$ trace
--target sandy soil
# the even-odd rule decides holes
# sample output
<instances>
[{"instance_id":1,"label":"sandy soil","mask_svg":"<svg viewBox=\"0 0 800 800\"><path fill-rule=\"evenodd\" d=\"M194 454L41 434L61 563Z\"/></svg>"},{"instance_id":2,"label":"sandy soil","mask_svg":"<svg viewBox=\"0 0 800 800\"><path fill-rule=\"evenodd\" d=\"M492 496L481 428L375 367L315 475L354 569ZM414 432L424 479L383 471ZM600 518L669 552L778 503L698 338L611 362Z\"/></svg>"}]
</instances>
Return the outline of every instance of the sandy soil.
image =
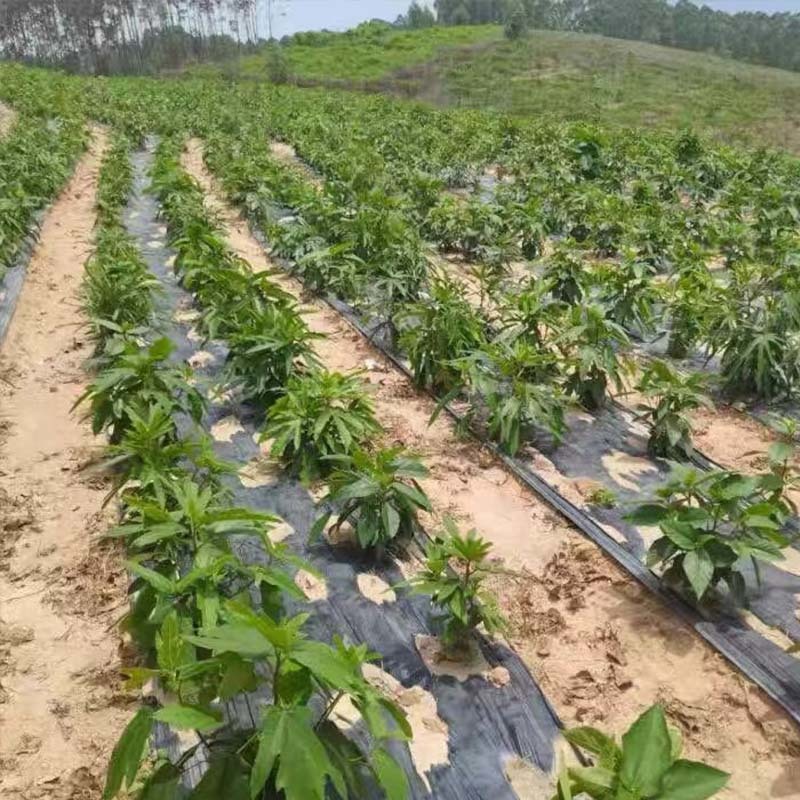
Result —
<instances>
[{"instance_id":1,"label":"sandy soil","mask_svg":"<svg viewBox=\"0 0 800 800\"><path fill-rule=\"evenodd\" d=\"M118 638L112 628L126 605L126 582L120 554L90 538L106 529L109 518L100 508L107 488L81 470L101 442L93 437L87 425L69 411L88 379L82 365L91 352L80 327L83 321L75 296L91 243L97 173L106 138L99 132L89 152L79 163L73 178L47 215L16 313L0 353L0 556L0 797L12 800L43 798L86 800L100 798L108 757L130 714L129 701L119 686Z\"/></svg>"},{"instance_id":2,"label":"sandy soil","mask_svg":"<svg viewBox=\"0 0 800 800\"><path fill-rule=\"evenodd\" d=\"M272 140L269 145L272 156L280 162L296 169L316 188L320 188L322 184L321 180L311 167L299 158L293 146L287 143Z\"/></svg>"},{"instance_id":3,"label":"sandy soil","mask_svg":"<svg viewBox=\"0 0 800 800\"><path fill-rule=\"evenodd\" d=\"M9 131L16 119L16 112L6 104L0 102L0 136L4 136Z\"/></svg>"},{"instance_id":4,"label":"sandy soil","mask_svg":"<svg viewBox=\"0 0 800 800\"><path fill-rule=\"evenodd\" d=\"M456 516L466 526L474 526L493 543L493 555L519 576L515 580L505 575L495 581L503 609L513 623L512 643L539 680L565 723L594 722L615 732L623 729L646 707L659 699L665 704L674 723L684 731L689 757L702 757L734 774L726 798L800 798L800 736L780 710L697 636L532 493L518 485L493 457L472 441L462 441L444 415L428 427L433 405L325 304L308 299L310 328L327 335L316 346L323 363L334 369L362 368L372 389L378 417L386 429L385 442L400 442L423 456L432 473L424 485L435 507L434 525L445 512ZM198 179L227 228L231 246L257 270L270 269L267 258L241 218L224 201L204 167L200 144L193 140L184 158L184 166ZM279 273L274 279L297 297L304 297L300 284Z\"/></svg>"}]
</instances>

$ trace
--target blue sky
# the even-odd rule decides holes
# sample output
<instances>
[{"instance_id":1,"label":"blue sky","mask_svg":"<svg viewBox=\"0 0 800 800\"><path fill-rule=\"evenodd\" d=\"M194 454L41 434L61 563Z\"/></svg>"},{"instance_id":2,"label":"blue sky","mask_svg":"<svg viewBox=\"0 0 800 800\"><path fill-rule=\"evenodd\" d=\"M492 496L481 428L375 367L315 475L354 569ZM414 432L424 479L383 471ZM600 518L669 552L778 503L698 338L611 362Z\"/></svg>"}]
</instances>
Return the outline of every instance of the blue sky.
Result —
<instances>
[{"instance_id":1,"label":"blue sky","mask_svg":"<svg viewBox=\"0 0 800 800\"><path fill-rule=\"evenodd\" d=\"M284 0L275 4L281 8L274 14L274 35L279 36L301 30L312 30L326 28L333 30L344 30L372 17L376 17L392 21L400 14L405 12L411 0ZM800 0L706 0L706 4L717 9L732 12L752 10L762 10L770 13L788 11L800 12Z\"/></svg>"}]
</instances>

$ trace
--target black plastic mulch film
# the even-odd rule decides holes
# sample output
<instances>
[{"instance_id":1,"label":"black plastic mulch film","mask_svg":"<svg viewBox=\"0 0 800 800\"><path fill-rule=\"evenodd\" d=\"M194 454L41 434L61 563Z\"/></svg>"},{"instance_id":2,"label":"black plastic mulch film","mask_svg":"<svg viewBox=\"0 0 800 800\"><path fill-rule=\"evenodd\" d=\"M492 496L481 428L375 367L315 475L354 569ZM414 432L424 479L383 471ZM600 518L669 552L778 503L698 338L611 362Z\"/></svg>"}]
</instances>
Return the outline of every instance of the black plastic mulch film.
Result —
<instances>
[{"instance_id":1,"label":"black plastic mulch film","mask_svg":"<svg viewBox=\"0 0 800 800\"><path fill-rule=\"evenodd\" d=\"M571 501L537 471L531 458L508 456L491 441L473 431L477 438L496 455L519 480L539 495L651 591L707 641L783 707L796 723L800 725L800 660L748 623L733 605L723 606L713 619L662 585L659 579L643 562L649 542L644 540L642 532L623 518L628 509L664 481L669 471L668 462L648 456L645 429L635 423L633 414L617 404L611 404L596 414L572 413L567 434L558 448L544 440L529 448L529 454L543 453L566 479L591 479L613 490L620 502L612 509L592 508L592 515ZM800 619L797 615L800 592L800 576L777 565L762 563L762 587L757 589L751 567L743 565L750 592L750 611L759 623L783 633L789 639L800 642ZM354 308L331 295L324 300L390 360L404 375L412 377L407 363L380 338L384 320L366 320ZM691 460L703 470L718 466L698 451ZM800 562L800 545L793 545L789 554L795 570ZM444 407L452 418L463 423L465 419L452 404ZM291 211L275 206L275 218L293 216ZM255 224L250 228L265 248L264 236ZM273 258L274 263L290 272L290 263ZM618 536L611 536L605 528L611 528Z\"/></svg>"},{"instance_id":2,"label":"black plastic mulch film","mask_svg":"<svg viewBox=\"0 0 800 800\"><path fill-rule=\"evenodd\" d=\"M404 744L389 745L409 774L413 798L435 797L444 800L513 800L516 796L504 774L504 763L517 755L549 774L554 768L560 726L557 717L527 669L515 653L501 643L480 642L483 654L490 667L502 666L509 670L511 681L501 688L478 676L462 682L451 677L432 677L413 644L416 635L431 634L428 599L399 592L395 602L377 604L360 593L355 580L361 572L376 575L391 586L404 578L394 563L358 562L352 551L333 548L323 542L308 547L308 533L317 515L314 500L300 483L281 472L270 485L246 489L235 476L230 481L235 503L275 513L291 526L292 534L284 541L325 575L328 598L314 602L309 631L316 638L327 641L335 634L367 644L382 656L379 666L407 688L419 687L433 696L439 719L447 726L447 763L433 767L424 777L418 773ZM190 307L192 296L181 288L168 265L174 253L167 247L156 199L147 192L147 171L153 159L152 147L133 155L135 186L124 220L145 261L166 288L163 313L169 321L177 308ZM213 402L203 426L209 429L225 417L234 417L237 433L213 445L220 456L243 466L261 453L254 439L257 428L254 410ZM252 695L239 697L225 707L230 721L253 726L267 697ZM208 391L224 362L226 351L222 342L205 343L202 349L213 356L213 361L194 367L200 391ZM163 331L176 343L175 359L187 362L198 350L198 343L190 338L191 323L167 322ZM155 745L175 751L186 748L166 728L159 726ZM240 556L255 562L265 556L257 541L241 542ZM192 762L188 780L196 783L205 767L202 754Z\"/></svg>"},{"instance_id":3,"label":"black plastic mulch film","mask_svg":"<svg viewBox=\"0 0 800 800\"><path fill-rule=\"evenodd\" d=\"M24 282L28 266L40 234L41 225L47 210L39 210L34 214L32 227L20 245L11 264L0 279L0 343L2 343L10 325Z\"/></svg>"}]
</instances>

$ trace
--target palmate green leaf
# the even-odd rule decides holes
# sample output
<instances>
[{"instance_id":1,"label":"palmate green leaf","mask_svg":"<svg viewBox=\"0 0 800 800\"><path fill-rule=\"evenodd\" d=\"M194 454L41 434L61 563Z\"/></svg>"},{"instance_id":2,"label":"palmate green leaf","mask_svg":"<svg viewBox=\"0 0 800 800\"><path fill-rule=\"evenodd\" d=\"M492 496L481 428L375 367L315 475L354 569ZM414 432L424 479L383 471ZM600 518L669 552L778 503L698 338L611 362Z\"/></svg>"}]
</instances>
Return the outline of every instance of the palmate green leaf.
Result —
<instances>
[{"instance_id":1,"label":"palmate green leaf","mask_svg":"<svg viewBox=\"0 0 800 800\"><path fill-rule=\"evenodd\" d=\"M154 721L152 709L145 707L140 709L125 729L112 754L103 795L103 800L110 800L115 797L123 786L132 787L144 757Z\"/></svg>"},{"instance_id":2,"label":"palmate green leaf","mask_svg":"<svg viewBox=\"0 0 800 800\"><path fill-rule=\"evenodd\" d=\"M346 796L347 792L343 777L332 764L325 748L314 730L312 710L306 707L296 707L284 708L271 706L265 714L259 741L259 745L250 780L250 797L254 800L263 789L273 772L275 789L284 792L286 800L325 800L328 778L332 781L340 795Z\"/></svg>"},{"instance_id":3,"label":"palmate green leaf","mask_svg":"<svg viewBox=\"0 0 800 800\"><path fill-rule=\"evenodd\" d=\"M702 763L685 760L677 760L667 771L663 778L657 800L705 800L711 797L721 790L728 782L730 775Z\"/></svg>"},{"instance_id":4,"label":"palmate green leaf","mask_svg":"<svg viewBox=\"0 0 800 800\"><path fill-rule=\"evenodd\" d=\"M255 691L258 686L258 678L253 663L245 660L236 654L232 653L227 653L220 656L219 660L222 665L222 677L217 689L221 700L228 700L241 693Z\"/></svg>"},{"instance_id":5,"label":"palmate green leaf","mask_svg":"<svg viewBox=\"0 0 800 800\"><path fill-rule=\"evenodd\" d=\"M622 756L619 773L621 782L627 789L644 797L656 796L660 789L662 777L671 765L671 742L663 709L660 705L655 705L642 714L622 737Z\"/></svg>"},{"instance_id":6,"label":"palmate green leaf","mask_svg":"<svg viewBox=\"0 0 800 800\"><path fill-rule=\"evenodd\" d=\"M710 584L713 578L714 572L714 564L710 556L706 550L702 549L697 549L691 551L686 554L683 560L683 570L688 579L693 590L698 599L702 599Z\"/></svg>"},{"instance_id":7,"label":"palmate green leaf","mask_svg":"<svg viewBox=\"0 0 800 800\"><path fill-rule=\"evenodd\" d=\"M153 715L155 719L179 730L197 730L203 732L214 730L222 725L222 713L214 710L194 706L175 704L171 704L160 709Z\"/></svg>"},{"instance_id":8,"label":"palmate green leaf","mask_svg":"<svg viewBox=\"0 0 800 800\"><path fill-rule=\"evenodd\" d=\"M317 726L317 734L324 746L334 767L341 774L348 791L348 796L353 798L368 796L364 775L365 756L356 743L342 732L329 718Z\"/></svg>"},{"instance_id":9,"label":"palmate green leaf","mask_svg":"<svg viewBox=\"0 0 800 800\"><path fill-rule=\"evenodd\" d=\"M207 771L196 788L192 791L187 800L241 800L251 800L247 776L249 769L243 760L235 753L227 753L213 759Z\"/></svg>"}]
</instances>

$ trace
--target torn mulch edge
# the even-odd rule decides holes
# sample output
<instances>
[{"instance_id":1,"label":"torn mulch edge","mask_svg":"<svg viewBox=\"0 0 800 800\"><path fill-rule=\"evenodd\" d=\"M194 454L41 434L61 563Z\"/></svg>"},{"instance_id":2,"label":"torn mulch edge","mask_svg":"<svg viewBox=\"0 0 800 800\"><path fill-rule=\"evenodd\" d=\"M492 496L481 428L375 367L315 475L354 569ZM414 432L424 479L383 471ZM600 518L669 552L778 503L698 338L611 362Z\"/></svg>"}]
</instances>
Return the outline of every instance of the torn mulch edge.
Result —
<instances>
[{"instance_id":1,"label":"torn mulch edge","mask_svg":"<svg viewBox=\"0 0 800 800\"><path fill-rule=\"evenodd\" d=\"M360 592L359 577L367 574L391 587L404 578L392 560L377 563L323 541L309 548L307 535L318 513L312 495L297 481L277 471L267 480L242 482L236 475L230 481L235 503L275 513L286 522L283 541L325 575L328 590L314 595L310 635L328 642L334 633L369 646L383 656L372 671L416 721L415 740L409 746L393 742L393 751L405 768L411 783L411 797L450 800L513 800L516 796L504 773L504 761L518 756L540 769L544 780L554 770L560 726L555 713L521 660L503 643L483 641L479 644L489 669L503 667L510 680L493 683L479 675L462 680L430 674L415 645L415 637L433 635L429 599L398 591L395 601L379 603ZM165 286L167 312L190 307L192 297L179 286L170 268L172 252L165 245L166 230L157 217L158 203L146 192L146 172L152 160L152 151L134 154L135 187L125 218L126 227L138 243L142 256ZM245 466L261 454L254 438L258 418L253 410L221 402L212 404L204 426L211 429L225 421L227 433L214 442L217 454ZM214 382L226 356L224 345L216 342L203 344L203 359L194 359L199 388L205 392ZM197 354L200 344L189 323L172 320L163 331L177 344L175 358L185 361ZM250 694L225 705L228 719L251 726L268 698ZM159 727L155 746L180 752L197 740L183 741ZM264 552L254 540L240 539L237 545L243 558L253 561L264 559ZM203 756L197 751L188 778L196 783L204 771Z\"/></svg>"},{"instance_id":2,"label":"torn mulch edge","mask_svg":"<svg viewBox=\"0 0 800 800\"><path fill-rule=\"evenodd\" d=\"M2 343L12 320L26 276L27 269L40 236L41 228L47 209L40 209L34 213L32 226L20 245L11 265L0 280L0 343Z\"/></svg>"}]
</instances>

